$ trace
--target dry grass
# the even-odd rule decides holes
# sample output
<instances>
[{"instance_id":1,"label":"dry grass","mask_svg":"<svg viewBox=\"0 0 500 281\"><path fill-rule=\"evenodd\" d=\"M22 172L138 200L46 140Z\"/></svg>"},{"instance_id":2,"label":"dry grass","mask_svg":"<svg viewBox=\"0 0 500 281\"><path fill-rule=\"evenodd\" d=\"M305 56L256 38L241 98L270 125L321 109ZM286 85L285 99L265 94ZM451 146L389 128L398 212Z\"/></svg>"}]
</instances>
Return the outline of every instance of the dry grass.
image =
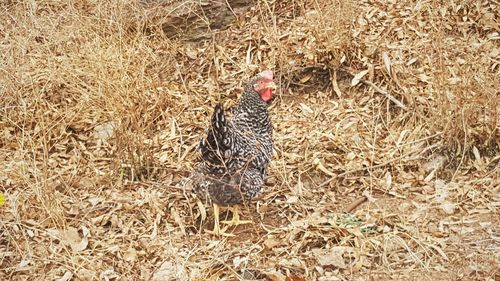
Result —
<instances>
[{"instance_id":1,"label":"dry grass","mask_svg":"<svg viewBox=\"0 0 500 281\"><path fill-rule=\"evenodd\" d=\"M488 1L417 2L405 1L259 1L254 8L239 16L230 29L209 33L210 40L198 44L168 39L161 29L157 10L133 1L44 1L3 1L0 5L0 93L1 97L0 190L7 200L0 208L0 276L14 280L101 280L210 280L266 279L275 280L383 280L393 277L402 280L442 280L463 279L498 280L499 226L499 125L498 92L500 64L498 4ZM194 150L217 100L234 103L245 80L260 69L275 69L281 88L270 109L275 129L276 152L263 197L244 212L257 223L236 228L237 238L220 239L202 232L211 225L210 214L183 184L194 160Z\"/></svg>"}]
</instances>

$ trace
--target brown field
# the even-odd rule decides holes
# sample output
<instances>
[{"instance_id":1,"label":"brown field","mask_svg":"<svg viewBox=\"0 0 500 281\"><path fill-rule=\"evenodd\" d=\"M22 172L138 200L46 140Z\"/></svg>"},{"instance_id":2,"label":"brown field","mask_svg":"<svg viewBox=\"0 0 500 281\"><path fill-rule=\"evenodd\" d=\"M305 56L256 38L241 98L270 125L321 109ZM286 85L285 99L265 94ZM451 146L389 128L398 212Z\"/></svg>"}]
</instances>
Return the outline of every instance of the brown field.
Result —
<instances>
[{"instance_id":1,"label":"brown field","mask_svg":"<svg viewBox=\"0 0 500 281\"><path fill-rule=\"evenodd\" d=\"M0 280L496 280L500 280L500 194L500 111L499 107L500 69L500 4L496 1L318 0L256 1L252 8L240 12L226 27L202 30L195 40L190 32L173 37L163 24L172 10L159 8L162 1L103 0L0 1L0 161L0 192L6 199L0 207ZM216 103L235 104L244 81L262 69L272 69L280 86L270 108L274 129L275 153L262 197L244 207L244 216L256 223L230 229L237 237L223 239L204 232L213 226L212 209L199 203L186 181L196 157L196 147Z\"/></svg>"}]
</instances>

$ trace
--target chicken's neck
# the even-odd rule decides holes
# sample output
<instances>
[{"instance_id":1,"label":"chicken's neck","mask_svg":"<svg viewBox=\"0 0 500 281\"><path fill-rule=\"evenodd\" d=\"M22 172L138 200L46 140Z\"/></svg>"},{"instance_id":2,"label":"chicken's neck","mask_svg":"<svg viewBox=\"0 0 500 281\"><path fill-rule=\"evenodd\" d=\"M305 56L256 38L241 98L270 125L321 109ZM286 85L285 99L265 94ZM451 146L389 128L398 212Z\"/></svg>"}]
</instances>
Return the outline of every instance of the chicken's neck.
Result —
<instances>
[{"instance_id":1,"label":"chicken's neck","mask_svg":"<svg viewBox=\"0 0 500 281\"><path fill-rule=\"evenodd\" d=\"M234 117L234 122L238 125L242 125L249 128L253 131L257 133L270 133L270 122L267 108L268 106L266 102L262 100L256 92L247 92L242 95L240 99L238 107L236 109Z\"/></svg>"}]
</instances>

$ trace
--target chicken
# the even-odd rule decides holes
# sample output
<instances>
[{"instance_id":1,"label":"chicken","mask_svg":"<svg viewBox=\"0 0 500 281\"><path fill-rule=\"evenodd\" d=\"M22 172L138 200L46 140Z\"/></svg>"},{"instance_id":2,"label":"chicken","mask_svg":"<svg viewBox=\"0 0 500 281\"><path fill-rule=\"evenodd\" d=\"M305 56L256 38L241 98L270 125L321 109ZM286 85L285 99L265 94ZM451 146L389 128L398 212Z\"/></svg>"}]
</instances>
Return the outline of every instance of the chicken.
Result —
<instances>
[{"instance_id":1,"label":"chicken","mask_svg":"<svg viewBox=\"0 0 500 281\"><path fill-rule=\"evenodd\" d=\"M273 73L267 70L258 74L247 83L238 104L234 110L232 118L228 118L221 104L216 105L211 120L210 128L206 129L206 135L199 143L199 157L191 176L194 191L202 201L213 204L214 220L214 229L210 232L216 235L234 236L226 231L229 226L248 223L252 221L240 221L239 216L239 205L254 198L260 194L267 168L271 160L273 147L272 134L272 128L267 108L276 85L273 81ZM221 206L231 209L233 216L231 221L223 221L228 227L221 229L219 222L219 212Z\"/></svg>"}]
</instances>

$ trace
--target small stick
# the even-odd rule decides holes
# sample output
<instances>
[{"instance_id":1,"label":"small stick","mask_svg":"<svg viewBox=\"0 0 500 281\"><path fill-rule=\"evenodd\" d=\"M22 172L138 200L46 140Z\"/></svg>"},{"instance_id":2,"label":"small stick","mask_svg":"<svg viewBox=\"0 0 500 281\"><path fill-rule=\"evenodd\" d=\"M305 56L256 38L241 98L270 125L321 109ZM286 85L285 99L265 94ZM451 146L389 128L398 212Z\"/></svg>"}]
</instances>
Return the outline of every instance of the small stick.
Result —
<instances>
[{"instance_id":1,"label":"small stick","mask_svg":"<svg viewBox=\"0 0 500 281\"><path fill-rule=\"evenodd\" d=\"M372 87L375 91L384 95L390 100L398 106L404 110L407 110L407 107L402 103L394 97L387 92L381 89L372 82L367 80L362 80L362 82Z\"/></svg>"},{"instance_id":2,"label":"small stick","mask_svg":"<svg viewBox=\"0 0 500 281\"><path fill-rule=\"evenodd\" d=\"M363 196L361 197L360 197L354 201L349 205L346 207L345 212L348 213L352 211L356 208L361 204L367 200L368 199L364 196Z\"/></svg>"},{"instance_id":3,"label":"small stick","mask_svg":"<svg viewBox=\"0 0 500 281\"><path fill-rule=\"evenodd\" d=\"M387 92L381 89L372 82L367 80L362 79L364 80L360 80L367 85L368 85L374 89L375 91L384 95L390 100L394 103L399 107L403 109L403 110L407 110L407 108L403 103L398 100L393 96ZM353 70L349 68L341 68L344 70L348 73L353 76L355 76Z\"/></svg>"}]
</instances>

